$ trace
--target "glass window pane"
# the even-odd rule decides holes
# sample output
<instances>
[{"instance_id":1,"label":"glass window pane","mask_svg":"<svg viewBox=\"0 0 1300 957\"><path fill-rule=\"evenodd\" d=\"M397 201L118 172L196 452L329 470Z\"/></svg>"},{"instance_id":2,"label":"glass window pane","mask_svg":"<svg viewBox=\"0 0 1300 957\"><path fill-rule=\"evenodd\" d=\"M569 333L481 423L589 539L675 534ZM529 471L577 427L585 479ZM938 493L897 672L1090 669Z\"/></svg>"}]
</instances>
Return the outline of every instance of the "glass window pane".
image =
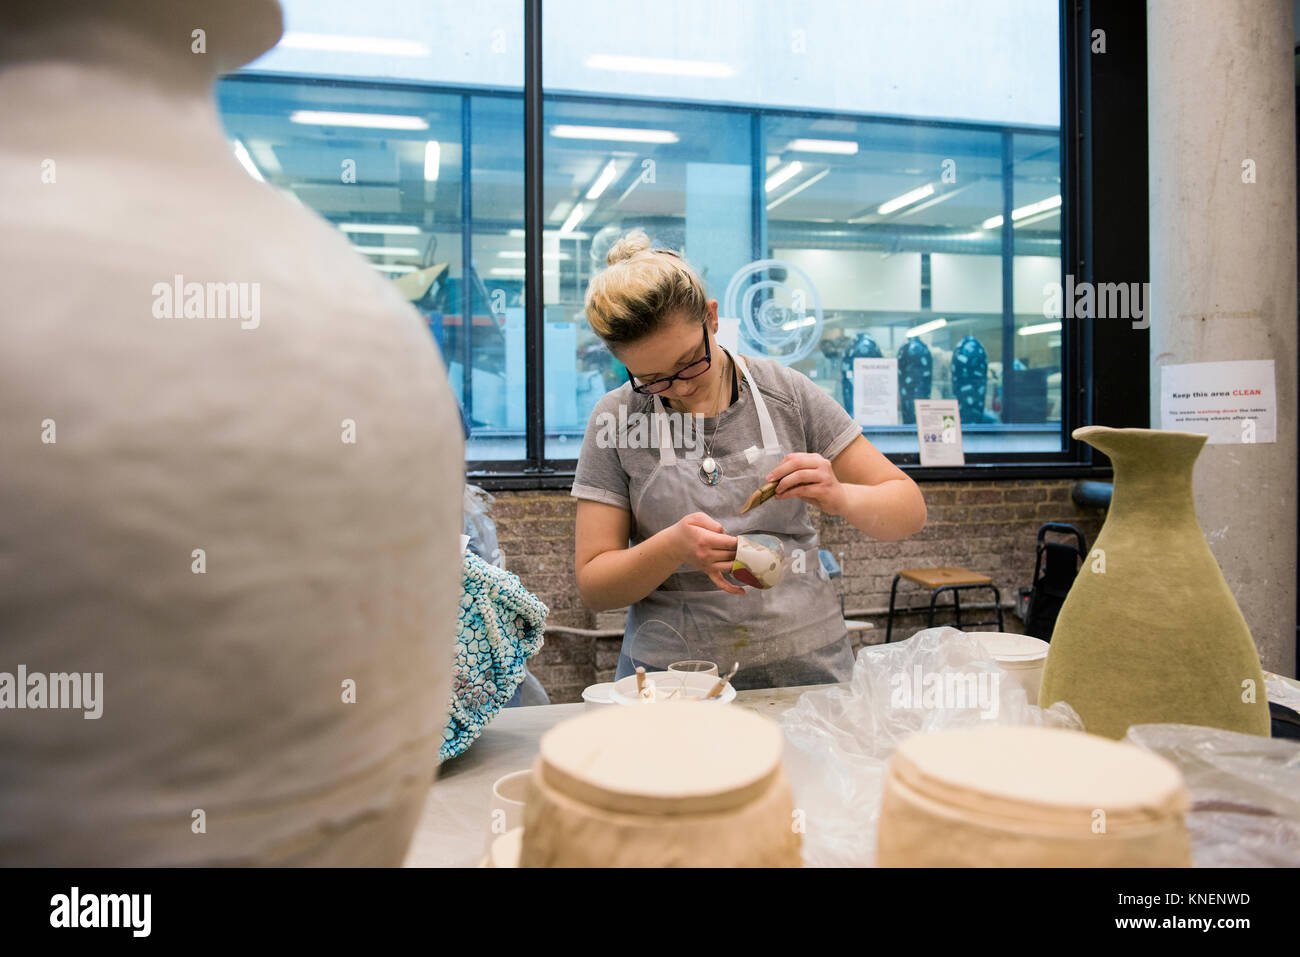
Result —
<instances>
[{"instance_id":1,"label":"glass window pane","mask_svg":"<svg viewBox=\"0 0 1300 957\"><path fill-rule=\"evenodd\" d=\"M684 106L669 108L617 102L595 103L548 97L544 104L544 238L546 309L545 337L546 455L555 459L576 459L587 420L598 398L626 381L626 372L591 331L582 310L587 282L605 266L605 255L619 235L640 226L657 242L683 251L702 278L711 296L720 298L728 278L751 260L752 171L749 146L750 117L741 112Z\"/></svg>"},{"instance_id":2,"label":"glass window pane","mask_svg":"<svg viewBox=\"0 0 1300 957\"><path fill-rule=\"evenodd\" d=\"M578 214L587 269L600 269L602 247L635 225L679 249L702 271L724 323L744 351L776 356L808 375L858 417L870 439L887 452L915 456L914 398L957 398L961 404L966 452L1060 452L1063 447L1060 332L1042 328L1043 286L1061 273L1058 5L1042 0L971 4L957 0L924 0L901 6L881 0L720 0L707 4L668 0L647 17L642 3L611 2L593 19L576 0L547 0L543 41L548 124L632 127L671 142L633 145L625 162L672 158L671 188L640 192L645 209L621 209L630 170L617 166L620 189L572 214L619 144L546 143L547 205L553 223ZM599 394L624 380L581 321L582 281L569 288L562 282L555 325L577 321L570 338L553 340L574 368L548 368L548 455L573 458L566 433L575 413L581 423ZM854 360L877 357L895 361L893 405L863 404ZM706 143L712 169L691 174ZM1013 237L1004 237L1000 220L1011 210ZM749 195L731 193L743 181Z\"/></svg>"},{"instance_id":3,"label":"glass window pane","mask_svg":"<svg viewBox=\"0 0 1300 957\"><path fill-rule=\"evenodd\" d=\"M469 7L425 0L389 0L360 6L340 0L284 0L286 34L271 52L218 84L218 102L232 148L247 169L332 223L373 267L392 282L426 320L446 362L450 383L468 423L467 458L518 460L525 456L523 305L523 240L522 5L512 0L492 0ZM495 90L471 96L464 85Z\"/></svg>"}]
</instances>

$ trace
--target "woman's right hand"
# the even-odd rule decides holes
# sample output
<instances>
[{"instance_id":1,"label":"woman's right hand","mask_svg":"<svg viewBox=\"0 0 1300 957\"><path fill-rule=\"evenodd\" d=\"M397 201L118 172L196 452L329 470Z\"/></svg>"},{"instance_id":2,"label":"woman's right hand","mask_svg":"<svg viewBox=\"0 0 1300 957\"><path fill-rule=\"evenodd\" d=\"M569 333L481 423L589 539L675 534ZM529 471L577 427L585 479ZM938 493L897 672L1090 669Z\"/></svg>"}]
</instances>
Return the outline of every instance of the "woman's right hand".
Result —
<instances>
[{"instance_id":1,"label":"woman's right hand","mask_svg":"<svg viewBox=\"0 0 1300 957\"><path fill-rule=\"evenodd\" d=\"M704 513L696 512L686 516L673 525L670 529L677 552L683 562L707 574L718 588L733 594L745 594L744 588L730 583L723 578L723 573L730 571L736 555L737 537L726 535L722 525Z\"/></svg>"}]
</instances>

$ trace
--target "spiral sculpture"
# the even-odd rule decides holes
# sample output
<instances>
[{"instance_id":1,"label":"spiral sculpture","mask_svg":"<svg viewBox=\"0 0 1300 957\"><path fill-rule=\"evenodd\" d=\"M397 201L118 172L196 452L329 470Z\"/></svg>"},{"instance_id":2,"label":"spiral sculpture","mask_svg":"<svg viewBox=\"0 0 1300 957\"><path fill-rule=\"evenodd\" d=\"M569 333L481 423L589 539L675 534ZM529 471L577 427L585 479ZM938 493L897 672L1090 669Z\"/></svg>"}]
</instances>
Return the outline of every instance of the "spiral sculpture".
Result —
<instances>
[{"instance_id":1,"label":"spiral sculpture","mask_svg":"<svg viewBox=\"0 0 1300 957\"><path fill-rule=\"evenodd\" d=\"M764 259L747 264L733 275L723 296L722 315L740 319L745 338L769 357L788 366L799 361L810 353L820 339L823 326L823 312L816 288L807 273L795 265L777 259ZM769 273L784 271L785 279L769 278ZM789 279L797 276L799 283L791 286Z\"/></svg>"}]
</instances>

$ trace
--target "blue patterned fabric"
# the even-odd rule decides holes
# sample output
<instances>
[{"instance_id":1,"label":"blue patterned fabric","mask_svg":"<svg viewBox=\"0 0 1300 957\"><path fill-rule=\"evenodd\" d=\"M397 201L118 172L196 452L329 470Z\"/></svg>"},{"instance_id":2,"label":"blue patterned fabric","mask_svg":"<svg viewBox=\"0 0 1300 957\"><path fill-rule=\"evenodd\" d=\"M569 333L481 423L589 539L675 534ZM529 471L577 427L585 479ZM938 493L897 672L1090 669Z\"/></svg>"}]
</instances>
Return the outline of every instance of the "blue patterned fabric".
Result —
<instances>
[{"instance_id":1,"label":"blue patterned fabric","mask_svg":"<svg viewBox=\"0 0 1300 957\"><path fill-rule=\"evenodd\" d=\"M449 718L439 756L445 760L465 751L490 721L511 698L525 675L524 662L542 648L547 606L523 587L516 575L488 563L469 551L463 557L463 581L457 628L457 642Z\"/></svg>"}]
</instances>

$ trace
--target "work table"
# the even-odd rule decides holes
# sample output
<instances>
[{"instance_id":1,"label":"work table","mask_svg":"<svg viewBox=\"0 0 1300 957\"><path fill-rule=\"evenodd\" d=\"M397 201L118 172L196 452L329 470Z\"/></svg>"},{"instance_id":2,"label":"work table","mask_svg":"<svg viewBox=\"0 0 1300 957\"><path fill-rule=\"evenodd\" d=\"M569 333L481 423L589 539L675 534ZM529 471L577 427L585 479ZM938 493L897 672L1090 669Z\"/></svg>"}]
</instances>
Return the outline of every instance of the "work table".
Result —
<instances>
[{"instance_id":1,"label":"work table","mask_svg":"<svg viewBox=\"0 0 1300 957\"><path fill-rule=\"evenodd\" d=\"M492 786L502 775L532 767L542 735L557 723L584 713L586 704L576 703L503 709L465 753L443 763L428 796L404 864L409 867L449 867L476 866L486 854ZM828 685L740 691L732 706L743 707L773 719L794 705L802 693Z\"/></svg>"}]
</instances>

